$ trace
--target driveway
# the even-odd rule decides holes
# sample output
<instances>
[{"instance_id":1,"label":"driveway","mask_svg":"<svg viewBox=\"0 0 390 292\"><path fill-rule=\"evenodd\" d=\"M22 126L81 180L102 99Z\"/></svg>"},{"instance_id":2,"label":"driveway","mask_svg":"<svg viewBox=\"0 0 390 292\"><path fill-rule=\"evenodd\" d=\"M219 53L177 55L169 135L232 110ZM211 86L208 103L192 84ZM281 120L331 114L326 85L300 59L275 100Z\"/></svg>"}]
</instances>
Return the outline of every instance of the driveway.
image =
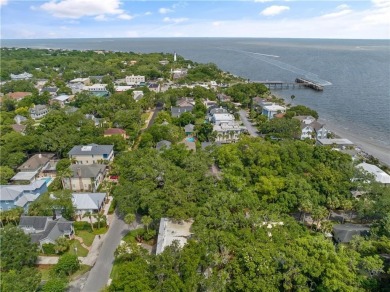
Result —
<instances>
[{"instance_id":1,"label":"driveway","mask_svg":"<svg viewBox=\"0 0 390 292\"><path fill-rule=\"evenodd\" d=\"M247 115L248 114L245 110L241 109L239 112L240 118L244 125L247 129L250 135L254 137L259 137L259 135L257 131L257 128L253 126L251 122L248 120Z\"/></svg>"},{"instance_id":2,"label":"driveway","mask_svg":"<svg viewBox=\"0 0 390 292\"><path fill-rule=\"evenodd\" d=\"M85 284L81 286L81 291L85 292L95 292L99 291L104 288L107 283L109 279L113 264L114 260L114 252L119 244L124 235L129 231L128 225L124 223L124 221L118 217L119 216L115 213L108 232L106 233L104 242L100 250L98 257L94 266L89 273L88 277ZM80 291L76 289L71 289L71 291Z\"/></svg>"}]
</instances>

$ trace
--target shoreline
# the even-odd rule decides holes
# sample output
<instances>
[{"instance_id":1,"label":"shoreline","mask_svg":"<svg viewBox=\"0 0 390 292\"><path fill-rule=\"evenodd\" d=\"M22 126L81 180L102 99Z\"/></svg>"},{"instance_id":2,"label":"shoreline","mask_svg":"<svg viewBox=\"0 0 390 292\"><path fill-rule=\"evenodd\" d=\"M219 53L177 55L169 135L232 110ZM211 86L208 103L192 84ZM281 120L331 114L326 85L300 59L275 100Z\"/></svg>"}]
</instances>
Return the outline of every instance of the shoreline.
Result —
<instances>
[{"instance_id":1,"label":"shoreline","mask_svg":"<svg viewBox=\"0 0 390 292\"><path fill-rule=\"evenodd\" d=\"M355 146L360 148L364 152L372 156L380 161L380 163L390 167L390 147L382 146L377 144L372 140L358 136L352 133L347 130L341 129L337 126L328 121L323 120L320 116L317 121L325 125L325 127L336 135L349 140L355 144ZM293 104L293 101L287 98L280 95L276 92L271 90L270 93L278 98L283 99L286 105L290 103L290 106L301 105L299 104Z\"/></svg>"},{"instance_id":2,"label":"shoreline","mask_svg":"<svg viewBox=\"0 0 390 292\"><path fill-rule=\"evenodd\" d=\"M378 159L381 163L386 165L390 168L390 148L385 146L381 146L374 143L374 141L357 136L346 130L341 129L334 125L325 122L320 118L317 120L321 123L324 123L326 128L338 136L348 139L352 142L364 152Z\"/></svg>"}]
</instances>

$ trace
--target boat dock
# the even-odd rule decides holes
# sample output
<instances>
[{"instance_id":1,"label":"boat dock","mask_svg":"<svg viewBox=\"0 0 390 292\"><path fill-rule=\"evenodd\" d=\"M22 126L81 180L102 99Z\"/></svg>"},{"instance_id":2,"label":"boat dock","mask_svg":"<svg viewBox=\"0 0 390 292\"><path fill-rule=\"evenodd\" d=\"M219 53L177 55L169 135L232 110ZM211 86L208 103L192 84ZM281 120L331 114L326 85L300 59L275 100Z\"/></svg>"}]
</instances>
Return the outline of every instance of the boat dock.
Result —
<instances>
[{"instance_id":1,"label":"boat dock","mask_svg":"<svg viewBox=\"0 0 390 292\"><path fill-rule=\"evenodd\" d=\"M264 84L269 89L288 89L292 88L293 89L298 88L296 89L305 88L310 88L317 91L323 91L323 86L316 83L312 81L302 78L296 78L295 82L274 81L253 81L251 82Z\"/></svg>"}]
</instances>

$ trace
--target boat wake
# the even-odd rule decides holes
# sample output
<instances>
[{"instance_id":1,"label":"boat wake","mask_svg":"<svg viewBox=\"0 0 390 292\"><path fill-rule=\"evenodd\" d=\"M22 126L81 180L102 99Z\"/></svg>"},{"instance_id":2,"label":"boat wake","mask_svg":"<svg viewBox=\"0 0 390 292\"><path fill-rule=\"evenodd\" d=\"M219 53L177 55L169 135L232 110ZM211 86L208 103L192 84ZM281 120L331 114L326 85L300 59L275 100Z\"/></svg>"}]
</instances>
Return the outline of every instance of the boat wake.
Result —
<instances>
[{"instance_id":1,"label":"boat wake","mask_svg":"<svg viewBox=\"0 0 390 292\"><path fill-rule=\"evenodd\" d=\"M332 83L328 81L322 79L317 75L311 72L298 68L294 66L275 59L275 58L279 58L279 56L259 53L241 50L232 49L228 48L224 48L218 47L221 49L233 51L244 54L253 58L267 63L275 66L284 70L292 72L298 74L301 76L322 86L332 85Z\"/></svg>"}]
</instances>

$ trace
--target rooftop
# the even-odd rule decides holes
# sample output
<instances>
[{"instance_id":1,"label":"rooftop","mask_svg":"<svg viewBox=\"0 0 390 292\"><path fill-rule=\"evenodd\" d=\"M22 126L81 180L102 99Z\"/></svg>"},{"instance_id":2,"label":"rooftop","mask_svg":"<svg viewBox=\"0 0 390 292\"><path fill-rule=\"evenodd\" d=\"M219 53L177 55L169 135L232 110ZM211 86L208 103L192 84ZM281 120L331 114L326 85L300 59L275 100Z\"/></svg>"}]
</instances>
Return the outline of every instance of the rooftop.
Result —
<instances>
[{"instance_id":1,"label":"rooftop","mask_svg":"<svg viewBox=\"0 0 390 292\"><path fill-rule=\"evenodd\" d=\"M362 169L367 172L373 175L374 175L376 181L382 183L386 184L390 184L390 175L385 172L375 165L366 163L360 163L362 164L357 165L357 167Z\"/></svg>"},{"instance_id":2,"label":"rooftop","mask_svg":"<svg viewBox=\"0 0 390 292\"><path fill-rule=\"evenodd\" d=\"M72 197L73 204L77 210L98 210L104 200L107 194L103 193L74 193L73 192Z\"/></svg>"},{"instance_id":3,"label":"rooftop","mask_svg":"<svg viewBox=\"0 0 390 292\"><path fill-rule=\"evenodd\" d=\"M168 218L161 218L160 223L158 238L156 251L156 255L162 253L166 247L171 245L176 240L181 248L186 244L187 240L191 235L190 229L192 225L193 221L185 221L175 222Z\"/></svg>"},{"instance_id":4,"label":"rooftop","mask_svg":"<svg viewBox=\"0 0 390 292\"><path fill-rule=\"evenodd\" d=\"M110 152L113 151L113 145L104 145L90 144L88 145L78 145L73 147L68 153L68 155L100 155L112 153Z\"/></svg>"},{"instance_id":5,"label":"rooftop","mask_svg":"<svg viewBox=\"0 0 390 292\"><path fill-rule=\"evenodd\" d=\"M346 139L341 139L341 138L339 139L318 139L318 142L323 145L330 145L334 144L339 145L355 145L350 140Z\"/></svg>"}]
</instances>

